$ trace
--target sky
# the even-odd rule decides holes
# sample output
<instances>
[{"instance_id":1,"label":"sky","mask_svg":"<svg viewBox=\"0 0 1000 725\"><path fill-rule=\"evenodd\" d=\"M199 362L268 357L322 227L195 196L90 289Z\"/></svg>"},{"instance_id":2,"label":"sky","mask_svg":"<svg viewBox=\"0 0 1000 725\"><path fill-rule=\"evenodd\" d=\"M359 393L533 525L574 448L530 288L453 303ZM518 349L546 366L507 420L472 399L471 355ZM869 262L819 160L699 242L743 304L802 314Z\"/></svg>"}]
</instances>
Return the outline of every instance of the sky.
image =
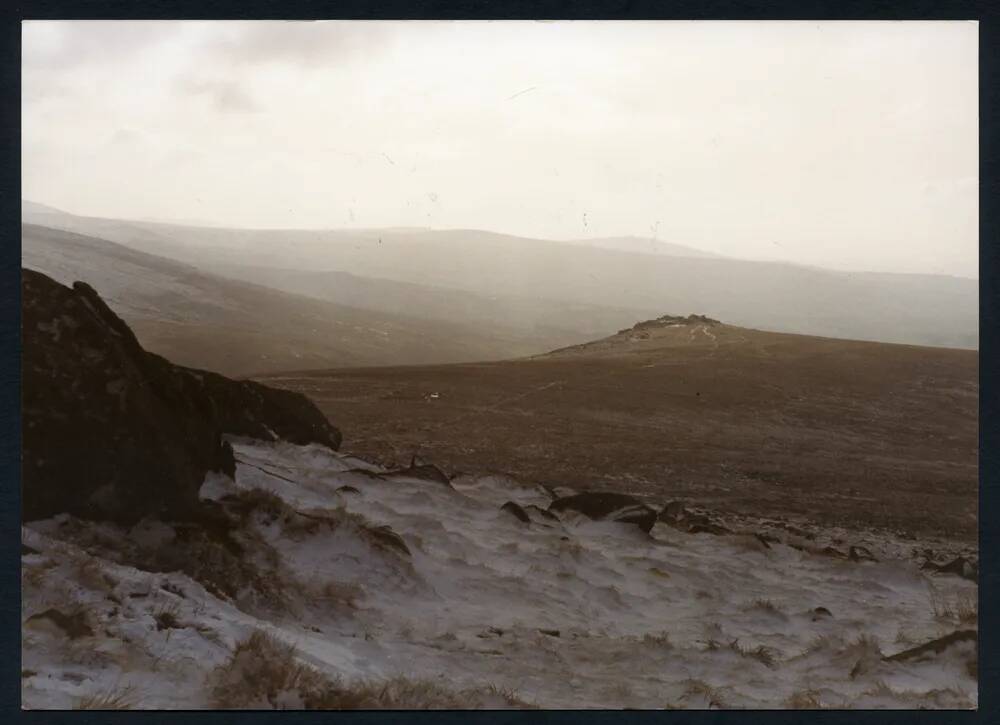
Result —
<instances>
[{"instance_id":1,"label":"sky","mask_svg":"<svg viewBox=\"0 0 1000 725\"><path fill-rule=\"evenodd\" d=\"M32 21L23 23L22 197L84 215L259 228L362 228L396 226L475 228L548 239L637 235L742 258L780 260L844 269L978 276L978 25L974 22L540 22L336 21L330 22Z\"/></svg>"}]
</instances>

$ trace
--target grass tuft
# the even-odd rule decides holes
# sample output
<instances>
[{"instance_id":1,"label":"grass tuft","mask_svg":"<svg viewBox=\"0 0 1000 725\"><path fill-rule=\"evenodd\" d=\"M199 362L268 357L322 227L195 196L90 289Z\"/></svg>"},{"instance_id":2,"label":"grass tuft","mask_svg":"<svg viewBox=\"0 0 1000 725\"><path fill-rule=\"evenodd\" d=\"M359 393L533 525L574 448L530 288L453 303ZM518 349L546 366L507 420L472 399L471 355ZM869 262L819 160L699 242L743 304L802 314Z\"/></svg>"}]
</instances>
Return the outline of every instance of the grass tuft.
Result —
<instances>
[{"instance_id":1,"label":"grass tuft","mask_svg":"<svg viewBox=\"0 0 1000 725\"><path fill-rule=\"evenodd\" d=\"M774 667L777 663L778 659L778 652L772 648L761 645L751 648L742 647L737 640L733 640L729 645L730 649L745 658L753 659L761 663L770 668Z\"/></svg>"},{"instance_id":2,"label":"grass tuft","mask_svg":"<svg viewBox=\"0 0 1000 725\"><path fill-rule=\"evenodd\" d=\"M819 699L819 693L813 690L796 691L785 700L784 705L785 709L802 710L816 710L824 708Z\"/></svg>"},{"instance_id":3,"label":"grass tuft","mask_svg":"<svg viewBox=\"0 0 1000 725\"><path fill-rule=\"evenodd\" d=\"M770 614L779 615L785 614L783 609L770 599L762 598L756 598L743 606L744 611L762 611Z\"/></svg>"},{"instance_id":4,"label":"grass tuft","mask_svg":"<svg viewBox=\"0 0 1000 725\"><path fill-rule=\"evenodd\" d=\"M513 690L491 684L485 687L453 691L434 681L396 677L378 681L362 680L345 685L339 677L325 674L299 661L295 647L259 630L237 644L229 660L215 671L210 679L211 697L214 706L223 709L292 709L323 710L382 709L460 709L495 706L497 700L508 707L528 707Z\"/></svg>"},{"instance_id":5,"label":"grass tuft","mask_svg":"<svg viewBox=\"0 0 1000 725\"><path fill-rule=\"evenodd\" d=\"M132 684L123 686L116 686L100 692L90 694L79 699L74 708L78 710L127 710L134 709L139 703L136 693L136 689Z\"/></svg>"}]
</instances>

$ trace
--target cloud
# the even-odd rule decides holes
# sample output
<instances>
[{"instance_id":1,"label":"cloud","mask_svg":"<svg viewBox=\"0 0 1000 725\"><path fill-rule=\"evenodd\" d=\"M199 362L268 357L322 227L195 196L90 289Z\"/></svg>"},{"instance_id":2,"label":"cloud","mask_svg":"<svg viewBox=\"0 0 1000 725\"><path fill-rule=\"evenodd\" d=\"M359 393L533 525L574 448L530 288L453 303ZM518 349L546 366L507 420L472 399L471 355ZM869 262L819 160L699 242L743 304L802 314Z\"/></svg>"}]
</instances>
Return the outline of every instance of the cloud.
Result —
<instances>
[{"instance_id":1,"label":"cloud","mask_svg":"<svg viewBox=\"0 0 1000 725\"><path fill-rule=\"evenodd\" d=\"M27 70L49 70L74 69L86 65L118 63L123 58L134 59L136 55L161 45L172 39L181 29L179 24L155 21L25 21L22 28L22 65Z\"/></svg>"},{"instance_id":2,"label":"cloud","mask_svg":"<svg viewBox=\"0 0 1000 725\"><path fill-rule=\"evenodd\" d=\"M250 94L241 83L233 80L211 79L198 79L187 76L177 80L176 89L180 93L192 96L206 96L217 110L227 113L249 113L258 111L259 107Z\"/></svg>"},{"instance_id":3,"label":"cloud","mask_svg":"<svg viewBox=\"0 0 1000 725\"><path fill-rule=\"evenodd\" d=\"M318 67L360 56L369 56L382 50L388 43L390 32L384 24L353 21L256 21L244 23L227 23L224 34L207 42L208 47L218 57L239 65L252 64L282 63L306 67Z\"/></svg>"}]
</instances>

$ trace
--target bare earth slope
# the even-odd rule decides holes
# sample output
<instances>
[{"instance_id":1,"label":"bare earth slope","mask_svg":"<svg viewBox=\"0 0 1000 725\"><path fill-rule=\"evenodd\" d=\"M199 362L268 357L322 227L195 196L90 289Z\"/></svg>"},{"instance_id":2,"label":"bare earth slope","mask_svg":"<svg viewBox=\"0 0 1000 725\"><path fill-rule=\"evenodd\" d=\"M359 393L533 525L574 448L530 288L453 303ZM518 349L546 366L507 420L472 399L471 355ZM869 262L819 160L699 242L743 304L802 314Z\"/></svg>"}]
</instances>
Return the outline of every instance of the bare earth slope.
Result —
<instances>
[{"instance_id":1,"label":"bare earth slope","mask_svg":"<svg viewBox=\"0 0 1000 725\"><path fill-rule=\"evenodd\" d=\"M978 360L975 352L778 334L695 320L668 322L628 330L604 340L530 359L493 363L308 372L267 376L266 383L305 392L333 419L352 421L344 445L357 453L405 462L414 451L455 470L497 470L551 486L611 490L685 499L733 514L788 516L832 525L885 527L909 536L935 536L972 541L976 537Z\"/></svg>"},{"instance_id":2,"label":"bare earth slope","mask_svg":"<svg viewBox=\"0 0 1000 725\"><path fill-rule=\"evenodd\" d=\"M292 294L203 272L187 264L138 251L106 240L27 224L22 227L22 264L66 284L80 280L92 285L132 327L143 346L180 364L217 371L232 376L301 367L414 363L491 359L522 355L544 349L521 338L482 333L470 326L363 309Z\"/></svg>"}]
</instances>

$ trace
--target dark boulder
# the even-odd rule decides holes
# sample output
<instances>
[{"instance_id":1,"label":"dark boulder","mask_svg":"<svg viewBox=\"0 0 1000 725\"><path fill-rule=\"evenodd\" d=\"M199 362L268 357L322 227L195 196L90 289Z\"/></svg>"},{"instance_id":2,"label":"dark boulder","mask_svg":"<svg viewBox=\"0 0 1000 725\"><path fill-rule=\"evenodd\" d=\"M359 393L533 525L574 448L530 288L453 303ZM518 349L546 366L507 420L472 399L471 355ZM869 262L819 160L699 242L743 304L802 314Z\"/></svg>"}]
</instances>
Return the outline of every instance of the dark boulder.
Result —
<instances>
[{"instance_id":1,"label":"dark boulder","mask_svg":"<svg viewBox=\"0 0 1000 725\"><path fill-rule=\"evenodd\" d=\"M568 510L576 511L594 520L606 519L634 524L647 533L651 530L657 519L657 512L634 497L627 494L608 492L587 492L557 499L549 505L550 511L558 512Z\"/></svg>"},{"instance_id":2,"label":"dark boulder","mask_svg":"<svg viewBox=\"0 0 1000 725\"><path fill-rule=\"evenodd\" d=\"M77 282L70 289L37 272L22 269L22 513L24 520L44 518L63 512L86 518L133 523L146 516L191 521L202 514L198 492L209 470L232 476L236 470L232 449L222 438L223 433L262 436L266 428L300 442L336 443L339 438L307 399L284 391L259 392L260 385L175 366L163 358L144 351L133 333L88 284ZM255 425L240 421L242 407L251 410Z\"/></svg>"},{"instance_id":3,"label":"dark boulder","mask_svg":"<svg viewBox=\"0 0 1000 725\"><path fill-rule=\"evenodd\" d=\"M531 519L523 507L516 503L511 501L506 501L500 508L500 510L508 513L525 523L530 523Z\"/></svg>"}]
</instances>

